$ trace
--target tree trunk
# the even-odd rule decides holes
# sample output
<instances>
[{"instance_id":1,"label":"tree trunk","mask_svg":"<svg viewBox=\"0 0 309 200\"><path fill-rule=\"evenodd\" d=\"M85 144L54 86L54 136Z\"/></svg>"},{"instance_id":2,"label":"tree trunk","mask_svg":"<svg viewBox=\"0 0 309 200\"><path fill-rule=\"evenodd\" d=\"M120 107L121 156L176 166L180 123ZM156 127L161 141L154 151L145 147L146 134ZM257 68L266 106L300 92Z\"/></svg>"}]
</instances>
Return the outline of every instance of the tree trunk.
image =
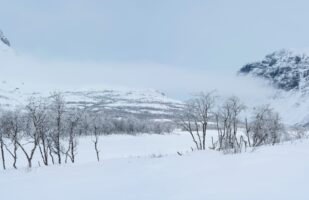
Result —
<instances>
[{"instance_id":1,"label":"tree trunk","mask_svg":"<svg viewBox=\"0 0 309 200\"><path fill-rule=\"evenodd\" d=\"M61 149L60 142L61 126L61 118L62 117L58 116L57 121L57 130L58 128L57 132L56 145L56 152L58 159L58 164L61 164Z\"/></svg>"},{"instance_id":2,"label":"tree trunk","mask_svg":"<svg viewBox=\"0 0 309 200\"><path fill-rule=\"evenodd\" d=\"M4 170L6 170L5 159L4 150L4 146L3 141L1 138L0 145L1 151L2 165Z\"/></svg>"}]
</instances>

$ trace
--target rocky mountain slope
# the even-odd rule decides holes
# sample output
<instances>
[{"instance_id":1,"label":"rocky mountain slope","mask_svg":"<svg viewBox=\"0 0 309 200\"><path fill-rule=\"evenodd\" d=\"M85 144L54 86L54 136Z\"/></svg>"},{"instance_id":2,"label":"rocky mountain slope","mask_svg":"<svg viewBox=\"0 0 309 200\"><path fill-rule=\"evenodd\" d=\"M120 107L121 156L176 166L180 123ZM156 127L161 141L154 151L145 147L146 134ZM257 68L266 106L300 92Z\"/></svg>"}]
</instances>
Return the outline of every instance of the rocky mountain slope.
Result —
<instances>
[{"instance_id":1,"label":"rocky mountain slope","mask_svg":"<svg viewBox=\"0 0 309 200\"><path fill-rule=\"evenodd\" d=\"M1 30L0 31L0 43L2 43L1 46L5 45L6 46L10 47L10 40L9 42L8 37L7 39Z\"/></svg>"},{"instance_id":2,"label":"rocky mountain slope","mask_svg":"<svg viewBox=\"0 0 309 200\"><path fill-rule=\"evenodd\" d=\"M287 91L307 91L309 84L309 58L306 54L301 54L288 50L280 50L266 56L262 61L251 63L246 65L240 69L240 73L245 74L251 74L257 77L263 78L270 81L276 88L281 89Z\"/></svg>"},{"instance_id":3,"label":"rocky mountain slope","mask_svg":"<svg viewBox=\"0 0 309 200\"><path fill-rule=\"evenodd\" d=\"M305 53L289 50L280 50L264 56L266 57L260 61L247 64L240 69L239 74L246 75L265 80L272 86L277 89L273 96L268 99L268 103L272 105L276 110L280 112L284 119L291 124L300 124L309 125L309 57Z\"/></svg>"}]
</instances>

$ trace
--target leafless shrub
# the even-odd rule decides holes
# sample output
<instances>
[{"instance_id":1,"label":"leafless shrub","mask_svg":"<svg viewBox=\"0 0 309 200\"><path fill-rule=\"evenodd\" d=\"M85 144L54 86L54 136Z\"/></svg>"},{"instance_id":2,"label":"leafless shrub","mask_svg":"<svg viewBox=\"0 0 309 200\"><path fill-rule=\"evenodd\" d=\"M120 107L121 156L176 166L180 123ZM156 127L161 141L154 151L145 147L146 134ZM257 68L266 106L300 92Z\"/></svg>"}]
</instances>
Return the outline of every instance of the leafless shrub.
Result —
<instances>
[{"instance_id":1,"label":"leafless shrub","mask_svg":"<svg viewBox=\"0 0 309 200\"><path fill-rule=\"evenodd\" d=\"M251 130L252 146L255 147L260 146L266 144L273 144L273 145L282 141L283 140L286 133L285 128L278 113L274 111L267 105L266 105L256 108L252 118L251 125Z\"/></svg>"}]
</instances>

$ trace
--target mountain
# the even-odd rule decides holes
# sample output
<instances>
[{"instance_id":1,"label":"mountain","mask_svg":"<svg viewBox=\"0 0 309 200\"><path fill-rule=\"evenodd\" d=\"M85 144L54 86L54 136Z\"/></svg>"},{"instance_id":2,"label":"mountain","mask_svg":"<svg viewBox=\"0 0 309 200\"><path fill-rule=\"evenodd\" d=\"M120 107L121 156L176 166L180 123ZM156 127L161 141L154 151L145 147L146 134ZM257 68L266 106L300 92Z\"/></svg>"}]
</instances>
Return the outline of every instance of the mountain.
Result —
<instances>
[{"instance_id":1,"label":"mountain","mask_svg":"<svg viewBox=\"0 0 309 200\"><path fill-rule=\"evenodd\" d=\"M272 97L268 98L268 103L278 111L280 112L286 122L293 124L298 124L309 125L309 57L304 53L293 50L289 50L283 49L264 56L266 57L260 61L250 63L245 65L239 70L238 74L249 76L267 81L272 87L276 89Z\"/></svg>"},{"instance_id":2,"label":"mountain","mask_svg":"<svg viewBox=\"0 0 309 200\"><path fill-rule=\"evenodd\" d=\"M69 105L90 109L94 111L103 111L111 115L120 116L134 115L138 118L159 119L172 119L175 112L179 111L182 107L182 102L178 101L172 99L167 97L164 93L158 91L152 90L109 90L93 91L71 91L63 92L64 97Z\"/></svg>"},{"instance_id":3,"label":"mountain","mask_svg":"<svg viewBox=\"0 0 309 200\"><path fill-rule=\"evenodd\" d=\"M117 117L134 116L138 118L162 120L169 120L173 118L174 113L180 110L183 104L180 102L167 97L164 93L154 90L122 90L106 88L103 89L99 88L88 90L66 90L59 88L69 106L76 106L82 108L86 108L95 111L103 111L107 114ZM19 78L8 76L10 77L3 76L3 72L0 81L0 107L10 109L20 105L25 105L31 96L37 96L48 97L52 91L58 88L36 91L31 86L26 83L20 83ZM24 60L16 55L10 46L11 45L9 40L0 29L0 63L2 67L2 72L6 70L11 65L16 65L15 60L20 67L15 69L22 69ZM16 70L16 77L23 77L21 70ZM33 75L33 79L36 79L35 75ZM36 84L41 84L40 82L36 82Z\"/></svg>"},{"instance_id":4,"label":"mountain","mask_svg":"<svg viewBox=\"0 0 309 200\"><path fill-rule=\"evenodd\" d=\"M0 42L1 40L0 44L1 42L3 46L3 44L6 46L10 47L11 45L9 40L7 39L9 38L6 38L1 30L0 31Z\"/></svg>"},{"instance_id":5,"label":"mountain","mask_svg":"<svg viewBox=\"0 0 309 200\"><path fill-rule=\"evenodd\" d=\"M275 52L268 55L261 61L247 64L240 69L240 73L245 74L249 74L253 75L257 77L263 78L271 82L272 85L279 89L287 91L307 91L309 84L309 58L307 55L294 52L290 50L281 50Z\"/></svg>"},{"instance_id":6,"label":"mountain","mask_svg":"<svg viewBox=\"0 0 309 200\"><path fill-rule=\"evenodd\" d=\"M181 109L183 105L182 102L168 98L164 93L154 90L112 90L107 90L61 91L68 106L72 106L82 108L86 108L95 111L102 111L107 114L116 117L134 116L138 118L161 120L171 120L174 114ZM0 84L0 106L3 108L8 108L10 109L20 105L25 105L31 96L37 96L48 97L52 91L45 91L44 93L38 92L35 93L31 92L25 92L24 87L25 87L24 83L17 85L11 85L5 81Z\"/></svg>"}]
</instances>

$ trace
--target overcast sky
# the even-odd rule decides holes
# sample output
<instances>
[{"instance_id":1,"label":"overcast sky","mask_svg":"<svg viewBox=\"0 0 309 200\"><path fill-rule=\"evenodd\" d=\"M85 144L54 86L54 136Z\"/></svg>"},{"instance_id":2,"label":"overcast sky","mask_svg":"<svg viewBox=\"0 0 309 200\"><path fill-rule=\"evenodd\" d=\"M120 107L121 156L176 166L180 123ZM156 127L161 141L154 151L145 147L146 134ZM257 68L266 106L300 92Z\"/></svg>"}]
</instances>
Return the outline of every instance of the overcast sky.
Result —
<instances>
[{"instance_id":1,"label":"overcast sky","mask_svg":"<svg viewBox=\"0 0 309 200\"><path fill-rule=\"evenodd\" d=\"M140 70L140 76L146 76L150 74L146 68L168 69L165 74L175 69L180 74L192 73L192 79L194 74L213 73L221 74L234 73L245 63L261 59L264 55L278 49L285 48L301 48L309 46L309 28L308 24L309 14L309 0L145 0L51 0L47 1L31 0L1 0L0 11L0 28L10 40L14 49L21 54L49 62L89 63L74 65L77 71L87 70L96 73L105 69L112 71L112 67L121 71L121 67L126 66L127 71ZM122 85L131 86L130 82L136 81L132 86L149 87L164 89L164 81L158 84L143 80L130 79L120 82L115 76L115 80L103 81L95 84ZM166 79L166 84L174 84L172 88L176 88L182 80L179 76L178 82ZM167 90L171 93L179 93L181 88ZM152 76L160 76L160 72L152 74ZM154 80L161 77L151 77ZM199 86L204 83L198 81Z\"/></svg>"}]
</instances>

